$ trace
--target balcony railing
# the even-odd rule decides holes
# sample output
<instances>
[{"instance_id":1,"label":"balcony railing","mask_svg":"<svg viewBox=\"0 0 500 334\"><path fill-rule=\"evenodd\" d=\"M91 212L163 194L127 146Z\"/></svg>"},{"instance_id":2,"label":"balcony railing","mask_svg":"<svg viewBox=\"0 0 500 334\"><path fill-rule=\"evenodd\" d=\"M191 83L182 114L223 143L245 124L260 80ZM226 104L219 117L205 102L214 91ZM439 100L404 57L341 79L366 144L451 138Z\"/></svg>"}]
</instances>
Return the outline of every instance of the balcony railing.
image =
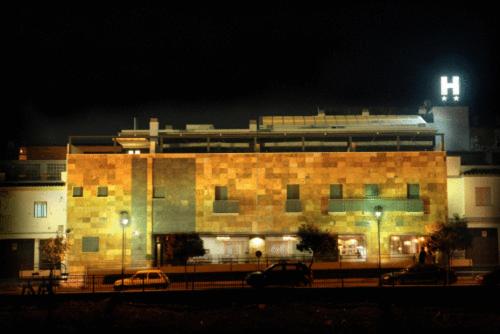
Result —
<instances>
[{"instance_id":1,"label":"balcony railing","mask_svg":"<svg viewBox=\"0 0 500 334\"><path fill-rule=\"evenodd\" d=\"M39 160L21 161L15 160L17 161L0 161L0 172L2 176L0 183L59 183L63 181L61 173L66 171L66 160Z\"/></svg>"},{"instance_id":2,"label":"balcony railing","mask_svg":"<svg viewBox=\"0 0 500 334\"><path fill-rule=\"evenodd\" d=\"M300 199L287 199L286 202L286 212L302 212L302 207Z\"/></svg>"},{"instance_id":3,"label":"balcony railing","mask_svg":"<svg viewBox=\"0 0 500 334\"><path fill-rule=\"evenodd\" d=\"M239 213L239 201L237 200L215 200L213 203L213 212L216 213Z\"/></svg>"},{"instance_id":4,"label":"balcony railing","mask_svg":"<svg viewBox=\"0 0 500 334\"><path fill-rule=\"evenodd\" d=\"M419 198L376 198L370 199L365 198L361 199L329 199L328 211L332 213L360 211L367 211L372 212L375 206L382 206L385 211L395 211L414 212L416 213L425 211L424 210L423 200Z\"/></svg>"}]
</instances>

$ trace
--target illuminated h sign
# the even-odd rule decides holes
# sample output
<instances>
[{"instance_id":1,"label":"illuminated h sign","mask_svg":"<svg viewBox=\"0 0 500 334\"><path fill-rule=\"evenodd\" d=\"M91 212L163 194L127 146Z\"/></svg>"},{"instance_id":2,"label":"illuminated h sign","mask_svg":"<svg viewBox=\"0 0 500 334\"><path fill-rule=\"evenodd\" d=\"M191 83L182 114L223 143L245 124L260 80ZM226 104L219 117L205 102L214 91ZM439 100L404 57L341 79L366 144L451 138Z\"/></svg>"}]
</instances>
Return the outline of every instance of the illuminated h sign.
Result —
<instances>
[{"instance_id":1,"label":"illuminated h sign","mask_svg":"<svg viewBox=\"0 0 500 334\"><path fill-rule=\"evenodd\" d=\"M451 89L454 101L459 101L460 90L459 77L457 76L452 76L452 81L450 82L448 81L448 77L446 76L441 76L441 97L443 102L446 102L448 98L449 94L449 90Z\"/></svg>"}]
</instances>

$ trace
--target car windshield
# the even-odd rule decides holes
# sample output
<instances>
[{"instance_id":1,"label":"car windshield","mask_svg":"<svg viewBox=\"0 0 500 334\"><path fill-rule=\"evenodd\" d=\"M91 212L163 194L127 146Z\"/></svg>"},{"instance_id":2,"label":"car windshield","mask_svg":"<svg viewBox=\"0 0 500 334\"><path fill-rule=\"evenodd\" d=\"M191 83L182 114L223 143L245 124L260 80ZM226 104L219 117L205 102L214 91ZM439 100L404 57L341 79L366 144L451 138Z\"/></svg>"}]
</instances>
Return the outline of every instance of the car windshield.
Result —
<instances>
[{"instance_id":1,"label":"car windshield","mask_svg":"<svg viewBox=\"0 0 500 334\"><path fill-rule=\"evenodd\" d=\"M272 272L280 271L284 270L284 266L281 264L274 264L265 269L265 271L274 271Z\"/></svg>"}]
</instances>

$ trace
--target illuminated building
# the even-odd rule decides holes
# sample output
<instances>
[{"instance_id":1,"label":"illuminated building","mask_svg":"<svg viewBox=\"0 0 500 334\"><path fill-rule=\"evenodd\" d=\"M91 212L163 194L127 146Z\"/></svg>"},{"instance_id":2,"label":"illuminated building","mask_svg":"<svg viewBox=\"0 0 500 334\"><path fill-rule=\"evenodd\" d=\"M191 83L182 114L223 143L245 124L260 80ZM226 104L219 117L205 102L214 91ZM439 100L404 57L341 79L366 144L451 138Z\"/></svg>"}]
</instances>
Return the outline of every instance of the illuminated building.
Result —
<instances>
[{"instance_id":1,"label":"illuminated building","mask_svg":"<svg viewBox=\"0 0 500 334\"><path fill-rule=\"evenodd\" d=\"M433 224L447 220L447 197L446 154L441 148L442 136L419 115L371 115L366 111L357 115L332 116L320 111L316 116L269 116L250 122L248 129L216 129L210 125L187 125L185 130L176 130L169 126L161 128L157 119L151 119L149 129L121 130L118 135L108 138L113 152L89 150L88 138L70 137L68 160L68 224L72 246L68 259L72 272L84 272L90 269L119 268L122 254L122 232L118 214L123 211L130 213L130 222L125 232L125 259L127 269L169 263L168 239L177 233L196 232L200 234L208 251L204 260L213 262L254 260L257 249L266 256L276 258L297 255L295 233L301 224L310 221L337 235L343 260L377 263L377 224L373 214L374 206L381 205L384 211L380 227L382 263L407 263L418 249L420 237L429 233Z\"/></svg>"}]
</instances>

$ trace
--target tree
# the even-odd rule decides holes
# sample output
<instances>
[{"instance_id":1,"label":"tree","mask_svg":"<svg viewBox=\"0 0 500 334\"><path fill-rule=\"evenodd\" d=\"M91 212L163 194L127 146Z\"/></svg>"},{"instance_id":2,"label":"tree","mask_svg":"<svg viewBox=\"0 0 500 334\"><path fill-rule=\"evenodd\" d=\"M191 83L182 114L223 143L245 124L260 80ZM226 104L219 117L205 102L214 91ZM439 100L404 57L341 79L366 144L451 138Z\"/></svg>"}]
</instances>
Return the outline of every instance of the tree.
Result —
<instances>
[{"instance_id":1,"label":"tree","mask_svg":"<svg viewBox=\"0 0 500 334\"><path fill-rule=\"evenodd\" d=\"M206 252L204 248L203 241L197 233L184 233L180 234L177 234L173 236L172 246L173 258L175 262L186 264L190 257L199 256L203 256Z\"/></svg>"},{"instance_id":2,"label":"tree","mask_svg":"<svg viewBox=\"0 0 500 334\"><path fill-rule=\"evenodd\" d=\"M321 231L318 226L312 223L301 224L298 230L297 235L300 240L296 246L298 250L302 252L306 251L312 253L310 266L312 266L315 257L320 256L327 256L337 258L338 254L337 240L335 236L326 231Z\"/></svg>"},{"instance_id":3,"label":"tree","mask_svg":"<svg viewBox=\"0 0 500 334\"><path fill-rule=\"evenodd\" d=\"M59 267L59 269L64 259L66 252L69 248L68 244L66 240L63 236L59 236L46 240L42 245L41 250L42 256L50 267L49 280L47 286L46 285L48 294L53 294L54 274L54 270Z\"/></svg>"},{"instance_id":4,"label":"tree","mask_svg":"<svg viewBox=\"0 0 500 334\"><path fill-rule=\"evenodd\" d=\"M42 244L41 250L42 254L42 258L43 258L47 261L51 271L51 276L54 269L59 266L64 259L66 252L69 248L66 239L62 236L58 236L47 240Z\"/></svg>"},{"instance_id":5,"label":"tree","mask_svg":"<svg viewBox=\"0 0 500 334\"><path fill-rule=\"evenodd\" d=\"M472 236L468 228L465 220L460 218L458 215L454 215L454 219L445 223L438 224L437 228L430 236L428 240L428 247L433 251L439 251L445 256L448 272L451 268L451 260L456 250L464 250L470 246L472 242Z\"/></svg>"}]
</instances>

